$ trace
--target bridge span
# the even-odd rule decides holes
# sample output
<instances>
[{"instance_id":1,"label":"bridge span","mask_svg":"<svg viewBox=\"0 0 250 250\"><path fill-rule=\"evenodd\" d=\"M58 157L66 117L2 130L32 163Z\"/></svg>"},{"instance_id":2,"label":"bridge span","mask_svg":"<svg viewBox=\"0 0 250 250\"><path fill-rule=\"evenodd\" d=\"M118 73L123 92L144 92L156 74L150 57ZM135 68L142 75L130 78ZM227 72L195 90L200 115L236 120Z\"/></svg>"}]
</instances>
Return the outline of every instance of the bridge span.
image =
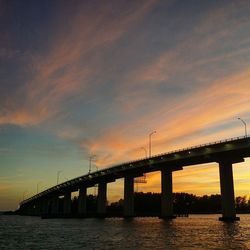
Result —
<instances>
[{"instance_id":1,"label":"bridge span","mask_svg":"<svg viewBox=\"0 0 250 250\"><path fill-rule=\"evenodd\" d=\"M134 178L141 176L145 173L157 171L161 171L161 217L167 219L174 218L173 209L172 178L172 172L181 170L185 167L193 165L214 162L218 163L220 182L221 198L222 216L219 220L230 221L240 219L236 216L233 177L232 165L235 163L243 162L245 158L250 157L250 137L244 136L220 141L183 149L170 152L117 165L81 176L67 181L50 188L21 202L20 204L19 213L23 215L35 215L40 216L44 215L51 216L57 216L59 212L59 208L58 204L60 196L64 196L62 216L68 217L71 213L71 193L79 190L78 205L78 214L83 217L87 215L87 208L86 204L87 194L87 189L98 184L97 211L97 216L105 217L106 211L107 184L115 181L120 178L124 178L124 204L123 217L134 217Z\"/></svg>"}]
</instances>

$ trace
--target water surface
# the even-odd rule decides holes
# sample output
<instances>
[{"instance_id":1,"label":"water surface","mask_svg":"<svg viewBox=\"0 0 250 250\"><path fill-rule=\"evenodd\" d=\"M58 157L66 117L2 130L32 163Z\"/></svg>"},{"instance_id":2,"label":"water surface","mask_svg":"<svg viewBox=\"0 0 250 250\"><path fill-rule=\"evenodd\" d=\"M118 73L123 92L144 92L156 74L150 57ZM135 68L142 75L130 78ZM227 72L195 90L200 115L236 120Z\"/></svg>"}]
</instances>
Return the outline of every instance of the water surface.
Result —
<instances>
[{"instance_id":1,"label":"water surface","mask_svg":"<svg viewBox=\"0 0 250 250\"><path fill-rule=\"evenodd\" d=\"M156 218L137 218L129 220L125 220L121 218L95 219L55 219L43 220L37 217L19 216L0 216L0 249L102 249L199 249L250 249L250 215L241 215L241 221L230 223L218 221L219 215L193 215L188 218L180 218L170 221L166 221Z\"/></svg>"}]
</instances>

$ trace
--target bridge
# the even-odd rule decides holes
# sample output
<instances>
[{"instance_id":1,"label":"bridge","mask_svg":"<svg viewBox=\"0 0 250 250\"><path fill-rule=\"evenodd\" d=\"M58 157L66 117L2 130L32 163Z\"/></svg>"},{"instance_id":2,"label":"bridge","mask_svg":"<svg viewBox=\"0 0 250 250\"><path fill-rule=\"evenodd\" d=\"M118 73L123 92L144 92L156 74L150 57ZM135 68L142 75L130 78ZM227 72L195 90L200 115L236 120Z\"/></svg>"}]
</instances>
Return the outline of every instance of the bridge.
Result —
<instances>
[{"instance_id":1,"label":"bridge","mask_svg":"<svg viewBox=\"0 0 250 250\"><path fill-rule=\"evenodd\" d=\"M172 178L172 171L180 171L184 168L192 165L208 163L214 162L218 163L220 181L221 199L222 215L219 219L225 221L232 221L240 219L236 215L235 204L233 174L232 167L234 163L244 162L245 158L250 157L250 137L246 136L223 140L215 142L169 152L154 156L120 164L75 178L52 187L25 200L20 203L19 213L23 215L35 215L40 216L44 215L51 216L57 216L59 212L59 197L64 196L63 201L63 210L61 213L66 217L71 214L71 193L79 190L78 203L78 214L83 217L87 215L87 208L86 204L87 198L87 189L98 184L97 209L97 216L105 217L106 213L107 189L107 184L116 181L117 179L124 178L124 198L123 217L134 217L134 179L146 173L157 171L161 171L161 213L160 217L168 219L174 218L173 209Z\"/></svg>"}]
</instances>

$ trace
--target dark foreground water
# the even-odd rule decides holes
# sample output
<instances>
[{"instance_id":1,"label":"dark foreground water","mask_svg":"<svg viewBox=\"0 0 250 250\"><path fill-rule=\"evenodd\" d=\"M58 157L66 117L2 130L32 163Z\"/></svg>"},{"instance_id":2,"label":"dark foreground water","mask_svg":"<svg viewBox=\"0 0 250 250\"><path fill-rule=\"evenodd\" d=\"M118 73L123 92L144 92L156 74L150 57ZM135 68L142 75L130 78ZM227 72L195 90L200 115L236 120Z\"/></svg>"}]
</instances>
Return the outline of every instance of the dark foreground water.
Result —
<instances>
[{"instance_id":1,"label":"dark foreground water","mask_svg":"<svg viewBox=\"0 0 250 250\"><path fill-rule=\"evenodd\" d=\"M233 223L225 223L217 220L218 215L194 215L187 218L180 218L170 221L166 221L156 218L137 218L130 220L126 220L119 218L97 219L53 219L45 220L35 217L5 216L0 216L0 249L85 249L154 249L227 249L250 249L250 215L241 215L241 221Z\"/></svg>"}]
</instances>

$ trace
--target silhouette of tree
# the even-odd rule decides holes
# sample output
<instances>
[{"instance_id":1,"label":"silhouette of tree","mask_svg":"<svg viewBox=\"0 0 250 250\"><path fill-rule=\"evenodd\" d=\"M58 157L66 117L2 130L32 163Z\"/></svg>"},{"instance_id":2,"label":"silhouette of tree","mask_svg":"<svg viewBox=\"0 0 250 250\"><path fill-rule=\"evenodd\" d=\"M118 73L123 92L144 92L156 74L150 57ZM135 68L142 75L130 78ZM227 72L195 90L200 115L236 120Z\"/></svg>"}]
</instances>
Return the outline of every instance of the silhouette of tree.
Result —
<instances>
[{"instance_id":1,"label":"silhouette of tree","mask_svg":"<svg viewBox=\"0 0 250 250\"><path fill-rule=\"evenodd\" d=\"M175 214L187 214L191 213L195 214L200 213L206 214L207 213L221 213L221 197L219 194L198 196L192 194L184 193L173 193L173 206ZM134 194L134 201L135 215L140 216L154 216L160 215L161 207L161 193L150 193L152 192L145 193L139 192ZM250 197L248 201L246 196L241 197L239 196L235 198L236 211L239 213L250 213ZM107 207L107 214L111 216L121 216L123 211L123 206L124 200L120 199L119 201L110 203ZM97 197L92 195L87 195L87 207L88 215L95 215L96 211ZM72 216L77 215L78 203L78 198L74 197L72 201ZM59 201L60 206L60 210L62 210L63 204L63 199Z\"/></svg>"},{"instance_id":2,"label":"silhouette of tree","mask_svg":"<svg viewBox=\"0 0 250 250\"><path fill-rule=\"evenodd\" d=\"M248 211L249 213L250 209L250 198L247 202L247 200L246 196L241 197L239 196L237 197L236 198L236 210L239 212L246 212Z\"/></svg>"}]
</instances>

